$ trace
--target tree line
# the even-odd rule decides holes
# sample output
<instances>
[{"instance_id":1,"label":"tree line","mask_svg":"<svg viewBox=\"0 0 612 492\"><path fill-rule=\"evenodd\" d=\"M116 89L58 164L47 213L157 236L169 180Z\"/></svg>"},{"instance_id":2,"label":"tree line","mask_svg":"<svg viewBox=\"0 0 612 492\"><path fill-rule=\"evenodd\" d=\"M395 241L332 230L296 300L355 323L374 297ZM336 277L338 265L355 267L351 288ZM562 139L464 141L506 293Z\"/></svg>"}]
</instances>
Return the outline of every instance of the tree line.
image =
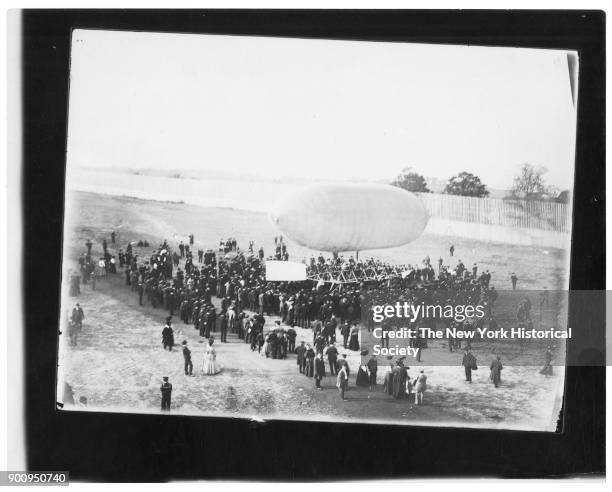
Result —
<instances>
[{"instance_id":1,"label":"tree line","mask_svg":"<svg viewBox=\"0 0 612 492\"><path fill-rule=\"evenodd\" d=\"M554 187L546 184L544 175L548 170L544 167L526 163L521 166L505 199L515 199L545 201L551 201L561 203L568 203L570 198L568 189L561 191ZM487 197L490 193L486 186L477 175L465 171L453 176L447 181L443 194L474 197ZM405 168L390 184L412 192L431 193L425 177L409 168Z\"/></svg>"}]
</instances>

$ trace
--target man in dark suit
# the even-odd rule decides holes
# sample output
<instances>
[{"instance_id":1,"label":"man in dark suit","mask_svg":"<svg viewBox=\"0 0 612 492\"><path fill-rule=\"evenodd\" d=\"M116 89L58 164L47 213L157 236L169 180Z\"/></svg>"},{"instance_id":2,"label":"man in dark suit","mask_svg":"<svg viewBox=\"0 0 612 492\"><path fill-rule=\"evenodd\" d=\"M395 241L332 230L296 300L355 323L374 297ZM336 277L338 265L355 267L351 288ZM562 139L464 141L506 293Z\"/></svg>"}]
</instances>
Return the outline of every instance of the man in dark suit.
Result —
<instances>
[{"instance_id":1,"label":"man in dark suit","mask_svg":"<svg viewBox=\"0 0 612 492\"><path fill-rule=\"evenodd\" d=\"M279 355L280 359L286 359L288 350L288 345L289 341L287 336L284 332L280 334L279 343Z\"/></svg>"},{"instance_id":2,"label":"man in dark suit","mask_svg":"<svg viewBox=\"0 0 612 492\"><path fill-rule=\"evenodd\" d=\"M295 351L295 343L297 335L296 331L292 328L287 329L288 347L288 352L290 353L294 353Z\"/></svg>"},{"instance_id":3,"label":"man in dark suit","mask_svg":"<svg viewBox=\"0 0 612 492\"><path fill-rule=\"evenodd\" d=\"M327 354L330 370L330 375L336 375L338 372L338 364L337 360L338 356L338 350L334 345L330 345L327 349Z\"/></svg>"},{"instance_id":4,"label":"man in dark suit","mask_svg":"<svg viewBox=\"0 0 612 492\"><path fill-rule=\"evenodd\" d=\"M350 327L349 325L346 321L341 325L340 330L343 337L343 346L345 349L348 348L348 340L350 332Z\"/></svg>"},{"instance_id":5,"label":"man in dark suit","mask_svg":"<svg viewBox=\"0 0 612 492\"><path fill-rule=\"evenodd\" d=\"M324 348L326 344L326 342L325 337L321 334L320 334L315 338L314 343L316 353L323 353Z\"/></svg>"},{"instance_id":6,"label":"man in dark suit","mask_svg":"<svg viewBox=\"0 0 612 492\"><path fill-rule=\"evenodd\" d=\"M171 352L174 345L174 333L171 324L171 319L169 316L166 320L166 324L162 331L162 344L165 351L166 347Z\"/></svg>"},{"instance_id":7,"label":"man in dark suit","mask_svg":"<svg viewBox=\"0 0 612 492\"><path fill-rule=\"evenodd\" d=\"M82 327L82 322L85 317L84 312L79 303L77 303L72 312L72 321L74 322L78 329L78 331L81 331Z\"/></svg>"},{"instance_id":8,"label":"man in dark suit","mask_svg":"<svg viewBox=\"0 0 612 492\"><path fill-rule=\"evenodd\" d=\"M143 304L144 286L142 282L140 282L138 283L138 287L139 305L142 306Z\"/></svg>"},{"instance_id":9,"label":"man in dark suit","mask_svg":"<svg viewBox=\"0 0 612 492\"><path fill-rule=\"evenodd\" d=\"M273 330L268 336L267 340L268 342L268 349L270 353L270 357L273 359L279 359L279 347L280 343L277 335Z\"/></svg>"},{"instance_id":10,"label":"man in dark suit","mask_svg":"<svg viewBox=\"0 0 612 492\"><path fill-rule=\"evenodd\" d=\"M472 370L477 368L476 363L477 362L475 357L470 351L466 349L463 357L462 364L465 370L466 382L472 383Z\"/></svg>"},{"instance_id":11,"label":"man in dark suit","mask_svg":"<svg viewBox=\"0 0 612 492\"><path fill-rule=\"evenodd\" d=\"M168 382L168 377L163 377L163 382L160 388L161 392L161 411L170 411L171 402L172 384Z\"/></svg>"},{"instance_id":12,"label":"man in dark suit","mask_svg":"<svg viewBox=\"0 0 612 492\"><path fill-rule=\"evenodd\" d=\"M189 348L188 347L188 343L185 339L182 343L183 347L184 365L184 369L185 375L187 375L192 376L193 366L193 364L191 358L191 352Z\"/></svg>"},{"instance_id":13,"label":"man in dark suit","mask_svg":"<svg viewBox=\"0 0 612 492\"><path fill-rule=\"evenodd\" d=\"M214 308L215 307L212 307L208 309L206 316L205 338L210 338L211 332L215 332L216 318L216 312Z\"/></svg>"},{"instance_id":14,"label":"man in dark suit","mask_svg":"<svg viewBox=\"0 0 612 492\"><path fill-rule=\"evenodd\" d=\"M315 387L322 390L320 382L325 375L325 367L322 353L318 353L315 359L314 364L314 371Z\"/></svg>"},{"instance_id":15,"label":"man in dark suit","mask_svg":"<svg viewBox=\"0 0 612 492\"><path fill-rule=\"evenodd\" d=\"M376 386L378 365L376 357L373 354L367 364L368 371L369 375L369 390L372 391L373 387Z\"/></svg>"},{"instance_id":16,"label":"man in dark suit","mask_svg":"<svg viewBox=\"0 0 612 492\"><path fill-rule=\"evenodd\" d=\"M337 320L333 314L325 324L325 330L324 335L328 344L336 342L335 337L337 324Z\"/></svg>"},{"instance_id":17,"label":"man in dark suit","mask_svg":"<svg viewBox=\"0 0 612 492\"><path fill-rule=\"evenodd\" d=\"M227 343L227 338L228 322L226 314L222 312L219 317L219 322L221 334L221 342L223 343Z\"/></svg>"},{"instance_id":18,"label":"man in dark suit","mask_svg":"<svg viewBox=\"0 0 612 492\"><path fill-rule=\"evenodd\" d=\"M306 348L305 343L303 340L299 346L298 346L296 351L297 355L297 363L299 370L300 373L304 373L304 370L306 362L305 358Z\"/></svg>"}]
</instances>

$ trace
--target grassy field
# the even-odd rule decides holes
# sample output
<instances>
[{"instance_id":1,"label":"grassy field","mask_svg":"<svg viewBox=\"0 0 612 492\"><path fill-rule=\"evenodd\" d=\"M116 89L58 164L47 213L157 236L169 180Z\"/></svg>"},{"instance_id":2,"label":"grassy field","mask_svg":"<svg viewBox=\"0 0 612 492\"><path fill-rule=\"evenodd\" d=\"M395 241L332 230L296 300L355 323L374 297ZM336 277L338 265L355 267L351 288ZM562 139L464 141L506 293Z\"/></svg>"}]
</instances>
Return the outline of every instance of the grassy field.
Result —
<instances>
[{"instance_id":1,"label":"grassy field","mask_svg":"<svg viewBox=\"0 0 612 492\"><path fill-rule=\"evenodd\" d=\"M76 395L87 396L89 408L117 411L158 412L160 378L166 374L174 384L173 411L189 414L249 416L327 420L364 420L400 423L458 425L545 430L554 428L563 385L563 369L550 378L539 375L536 368L508 364L503 375L504 387L496 389L489 383L486 367L476 374L473 385L465 384L458 354L450 355L442 342L433 343L422 364L429 375L428 404L420 408L405 400L391 400L379 390L371 393L352 387L347 402L340 402L331 377L324 379L322 391L314 391L314 381L299 374L293 357L283 361L265 359L232 336L227 344L217 344L219 359L225 370L218 376L186 378L182 373L182 356L179 351L164 352L161 347L161 330L166 313L148 306L138 306L137 297L124 283L122 275L117 275L98 281L95 292L86 286L78 298L68 298L64 283L62 312L69 310L74 302L80 302L87 314L78 347L70 347L63 341L60 355L61 377L72 385ZM128 241L148 240L155 247L165 239L173 246L193 232L196 248L216 249L220 238L236 237L239 245L247 246L250 239L263 246L267 254L272 251L274 236L278 234L264 214L230 209L198 207L181 203L159 202L78 192L69 196L64 247L64 278L77 267L76 260L90 238L94 243L94 254L100 253L102 239L110 240L110 231L117 232L117 242L111 249L124 248ZM425 235L409 245L378 252L361 253L400 263L418 263L428 254L434 261L440 256L449 261L448 246L455 244L455 259L461 259L469 267L475 262L492 273L492 283L501 289L510 287L509 274L516 271L522 289L559 288L563 286L565 251L512 246L441 236ZM189 339L196 371L202 360L203 347L192 325L175 325L177 342ZM482 347L475 352L482 365L486 366L496 347ZM289 243L290 256L309 256L310 252ZM353 378L359 363L359 353L348 353ZM299 330L298 339L312 340L308 330ZM152 249L134 248L137 254L146 257ZM513 299L506 302L508 315L512 313ZM508 347L507 353L510 358L514 349ZM447 366L439 367L440 357Z\"/></svg>"}]
</instances>

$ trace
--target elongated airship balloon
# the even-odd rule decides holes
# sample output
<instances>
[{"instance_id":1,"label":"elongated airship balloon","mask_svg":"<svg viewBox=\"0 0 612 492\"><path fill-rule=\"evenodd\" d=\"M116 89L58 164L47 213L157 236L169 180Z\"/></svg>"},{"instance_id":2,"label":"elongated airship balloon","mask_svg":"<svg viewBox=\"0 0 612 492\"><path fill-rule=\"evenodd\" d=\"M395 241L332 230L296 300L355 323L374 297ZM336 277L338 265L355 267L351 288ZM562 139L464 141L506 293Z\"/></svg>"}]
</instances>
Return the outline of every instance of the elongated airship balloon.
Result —
<instances>
[{"instance_id":1,"label":"elongated airship balloon","mask_svg":"<svg viewBox=\"0 0 612 492\"><path fill-rule=\"evenodd\" d=\"M423 204L417 196L398 187L376 184L326 183L305 186L297 191L280 199L269 215L272 222L286 236L300 245L316 250L330 252L359 251L399 246L413 241L421 235L428 222L428 215Z\"/></svg>"}]
</instances>

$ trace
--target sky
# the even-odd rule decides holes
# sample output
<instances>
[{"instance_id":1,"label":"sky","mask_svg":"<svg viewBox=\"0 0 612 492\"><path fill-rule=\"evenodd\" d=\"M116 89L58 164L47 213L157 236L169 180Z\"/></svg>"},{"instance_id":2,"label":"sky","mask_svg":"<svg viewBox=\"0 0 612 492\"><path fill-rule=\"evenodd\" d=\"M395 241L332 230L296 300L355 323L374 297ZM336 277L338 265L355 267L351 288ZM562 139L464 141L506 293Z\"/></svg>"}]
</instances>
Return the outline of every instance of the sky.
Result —
<instances>
[{"instance_id":1,"label":"sky","mask_svg":"<svg viewBox=\"0 0 612 492\"><path fill-rule=\"evenodd\" d=\"M68 169L83 167L139 168L226 171L275 178L382 180L393 178L408 166L425 175L445 180L462 171L473 172L492 188L509 189L521 163L547 167L546 182L563 190L573 186L576 112L571 98L566 51L279 38L78 30L73 32L69 104Z\"/></svg>"}]
</instances>

